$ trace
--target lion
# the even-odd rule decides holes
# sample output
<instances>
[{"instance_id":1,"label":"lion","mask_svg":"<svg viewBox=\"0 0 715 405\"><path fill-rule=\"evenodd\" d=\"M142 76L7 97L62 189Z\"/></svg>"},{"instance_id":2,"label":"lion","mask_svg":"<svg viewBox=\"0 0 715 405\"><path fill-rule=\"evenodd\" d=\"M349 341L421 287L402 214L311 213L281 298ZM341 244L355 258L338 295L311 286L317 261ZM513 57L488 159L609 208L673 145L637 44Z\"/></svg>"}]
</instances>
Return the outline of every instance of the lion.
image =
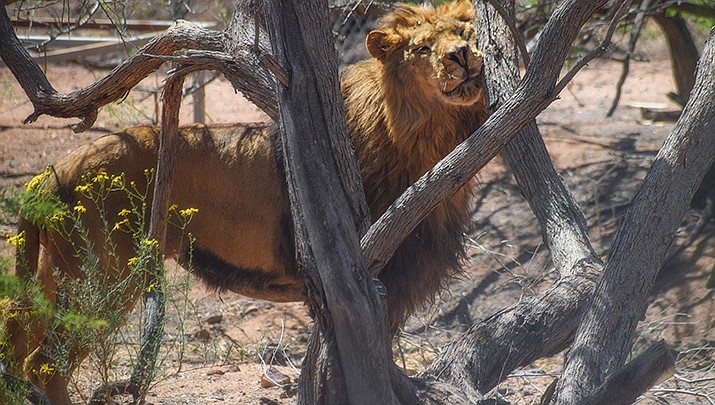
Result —
<instances>
[{"instance_id":1,"label":"lion","mask_svg":"<svg viewBox=\"0 0 715 405\"><path fill-rule=\"evenodd\" d=\"M435 8L401 5L383 18L378 29L368 34L365 44L372 58L347 67L341 74L341 87L349 132L358 161L367 200L373 221L405 190L483 123L487 115L482 82L483 54L478 50L471 2L462 0ZM186 229L196 239L189 253L177 230L170 226L162 253L184 265L190 262L194 274L213 290L228 291L259 299L281 302L305 301L305 282L296 262L290 210L278 132L268 123L211 127L196 125L179 130L174 182L168 200L181 207L193 207L199 210ZM435 209L408 237L378 276L387 289L388 323L393 334L413 311L430 302L446 281L458 271L464 254L463 239L470 226L473 183L469 183ZM101 222L97 211L78 190L86 173L122 174L138 188L146 186L145 170L156 166L159 130L145 125L105 136L78 149L53 165L43 185L69 206L87 207L80 217L96 247L102 246ZM22 277L36 277L50 301L55 302L65 280L80 277L78 259L72 251L72 241L23 218L19 227L27 241L15 273ZM41 380L33 371L52 361L43 348L48 344L43 324L22 325L11 319L6 325L14 351L14 369L42 389L54 404L70 404L66 378L88 353L84 350L69 350L70 370ZM113 255L126 264L135 254L131 234L112 232ZM104 209L113 216L128 205L127 197L115 192L104 201ZM128 292L116 303L128 312L138 300L141 291L139 287ZM127 267L111 268L104 282L117 283L129 276ZM103 264L108 261L108 252L96 251Z\"/></svg>"}]
</instances>

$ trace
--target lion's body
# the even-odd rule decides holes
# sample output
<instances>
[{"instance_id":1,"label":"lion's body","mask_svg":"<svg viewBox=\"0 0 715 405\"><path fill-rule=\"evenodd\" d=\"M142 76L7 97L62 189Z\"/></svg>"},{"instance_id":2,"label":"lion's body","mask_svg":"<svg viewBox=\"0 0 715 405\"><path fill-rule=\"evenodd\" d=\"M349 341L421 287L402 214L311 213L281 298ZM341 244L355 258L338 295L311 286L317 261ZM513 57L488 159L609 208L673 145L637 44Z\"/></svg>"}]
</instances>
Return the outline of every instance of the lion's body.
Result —
<instances>
[{"instance_id":1,"label":"lion's body","mask_svg":"<svg viewBox=\"0 0 715 405\"><path fill-rule=\"evenodd\" d=\"M380 31L371 32L366 45L375 58L347 68L341 80L349 132L359 161L365 192L373 219L378 218L401 193L484 122L486 115L483 95L478 83L482 58L473 35L471 3L464 1L435 10L408 7L387 17ZM234 291L247 296L274 301L302 301L304 288L294 257L291 218L280 153L276 145L276 136L267 125L240 125L212 128L199 125L181 129L173 184L168 199L171 204L199 209L187 229L196 240L190 259L195 273L212 288ZM429 300L459 266L464 232L469 228L471 185L466 186L432 213L404 242L379 276L388 291L389 322L394 331L414 309ZM83 203L83 197L74 190L85 173L105 170L111 174L124 173L128 181L144 182L144 170L156 166L158 129L140 126L102 138L73 152L53 166L52 191L68 204ZM52 268L59 267L59 273L76 277L78 265L69 245L58 236L25 222L21 226L28 234L26 257L30 267L18 270L18 274L35 273L51 299L60 282ZM28 371L45 360L41 352L44 338L40 326L30 337L10 322L13 341L33 340L32 354L16 346L16 358L27 359L23 370L34 383L40 383ZM163 253L170 255L176 251L180 263L188 257L175 228L170 227ZM116 231L114 240L122 264L135 254L130 236ZM44 387L51 399L63 404L67 401L66 380L58 378ZM97 241L100 237L96 211L90 209L81 216ZM128 201L118 197L104 202L109 215L126 207ZM139 295L135 291L123 303L129 310ZM126 276L126 269L116 269L115 280ZM87 354L76 354L77 360Z\"/></svg>"}]
</instances>

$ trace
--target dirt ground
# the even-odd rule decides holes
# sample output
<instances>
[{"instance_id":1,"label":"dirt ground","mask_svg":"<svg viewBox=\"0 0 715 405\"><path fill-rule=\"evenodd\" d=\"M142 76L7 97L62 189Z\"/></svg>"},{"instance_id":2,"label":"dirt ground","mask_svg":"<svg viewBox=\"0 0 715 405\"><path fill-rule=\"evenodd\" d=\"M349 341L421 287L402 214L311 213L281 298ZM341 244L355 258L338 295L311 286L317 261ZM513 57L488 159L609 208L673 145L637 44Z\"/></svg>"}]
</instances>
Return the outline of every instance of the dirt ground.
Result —
<instances>
[{"instance_id":1,"label":"dirt ground","mask_svg":"<svg viewBox=\"0 0 715 405\"><path fill-rule=\"evenodd\" d=\"M651 122L641 118L640 107L677 111L678 107L665 96L674 86L662 43L641 50L650 61L633 64L619 108L613 117L606 118L620 70L618 62L595 61L581 71L562 96L536 119L555 164L586 215L594 245L605 257L619 220L673 123ZM290 404L311 324L302 304L278 304L256 301L228 293L211 295L197 281L185 294L178 294L176 309L170 309L167 339L161 375L147 398L151 404L201 404L219 402L234 404ZM507 169L497 157L480 175L474 232L470 237L470 256L463 276L453 282L432 307L410 319L397 346L397 361L411 373L421 371L442 347L472 324L517 301L544 289L555 279L536 222ZM647 315L639 326L634 354L661 338L679 352L676 375L641 399L640 403L681 404L715 402L715 325L713 292L704 286L715 261L715 226L711 223L694 243L665 267L659 276ZM152 122L156 116L155 101L162 84L160 73L143 81L123 102L103 108L93 130L77 135L66 127L74 121L42 117L35 123L23 126L22 120L31 113L32 107L8 70L0 67L0 189L11 190L22 185L43 168L80 145L121 127ZM546 386L560 373L562 355L517 370L488 396L517 404L537 403ZM206 87L207 123L265 120L265 115L234 92L226 81L219 77ZM107 73L75 65L47 66L48 79L59 91L66 92L84 87ZM115 379L126 378L136 346L136 314L132 317L115 361ZM80 404L98 380L89 360L75 378L75 400ZM289 379L275 387L261 388L262 374L271 366ZM695 211L688 214L676 242L682 242L699 216ZM15 219L7 214L0 216L0 235L13 234ZM182 123L192 123L190 96L183 105ZM0 254L11 257L11 248L2 245ZM169 271L179 279L183 270Z\"/></svg>"}]
</instances>

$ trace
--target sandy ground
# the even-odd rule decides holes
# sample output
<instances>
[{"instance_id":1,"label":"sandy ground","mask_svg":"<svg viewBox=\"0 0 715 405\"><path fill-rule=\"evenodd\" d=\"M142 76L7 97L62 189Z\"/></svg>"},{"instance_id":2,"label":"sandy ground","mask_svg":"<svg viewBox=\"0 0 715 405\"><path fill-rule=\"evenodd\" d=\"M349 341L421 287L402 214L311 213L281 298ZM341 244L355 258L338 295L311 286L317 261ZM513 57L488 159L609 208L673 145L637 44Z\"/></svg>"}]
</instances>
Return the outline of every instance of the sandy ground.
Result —
<instances>
[{"instance_id":1,"label":"sandy ground","mask_svg":"<svg viewBox=\"0 0 715 405\"><path fill-rule=\"evenodd\" d=\"M537 120L555 164L584 210L595 247L605 256L625 205L633 195L662 142L674 124L643 121L639 107L644 105L669 110L678 109L664 94L675 89L661 45L645 51L651 61L632 65L621 103L613 118L605 118L621 67L613 62L597 61L584 68L564 92ZM311 323L302 304L275 304L250 300L234 294L210 294L198 283L193 284L170 314L168 342L184 342L183 351L168 343L161 375L147 398L152 404L202 404L206 403L267 404L290 403ZM473 324L514 302L543 289L554 277L536 222L503 164L497 157L479 176L479 203L474 215L476 227L470 241L470 255L463 276L453 282L436 304L408 322L398 346L398 360L410 373L421 370L443 345ZM715 399L713 293L704 286L715 257L712 223L701 237L661 273L645 320L639 326L635 352L662 338L679 351L677 376L652 391L641 403L708 403ZM151 122L156 118L155 99L161 87L161 73L147 78L123 102L104 107L92 131L76 135L66 127L74 121L44 117L26 126L21 121L32 112L31 106L7 68L0 69L0 190L21 186L44 167L80 145L118 128ZM489 395L517 404L537 403L544 389L560 371L561 355L518 370ZM237 94L220 77L206 87L207 123L265 120L265 115ZM48 79L61 92L77 90L107 73L73 65L47 66ZM75 400L80 403L97 381L89 361L75 379ZM126 376L136 341L128 338L116 358L116 379ZM281 387L261 388L262 373L271 365L290 379ZM0 235L13 232L15 219L6 214L0 217ZM188 97L182 109L182 123L192 123L192 101ZM690 212L678 240L682 241L698 216ZM133 317L125 336L137 336ZM11 256L11 249L3 245L0 254ZM182 270L170 270L180 278Z\"/></svg>"}]
</instances>

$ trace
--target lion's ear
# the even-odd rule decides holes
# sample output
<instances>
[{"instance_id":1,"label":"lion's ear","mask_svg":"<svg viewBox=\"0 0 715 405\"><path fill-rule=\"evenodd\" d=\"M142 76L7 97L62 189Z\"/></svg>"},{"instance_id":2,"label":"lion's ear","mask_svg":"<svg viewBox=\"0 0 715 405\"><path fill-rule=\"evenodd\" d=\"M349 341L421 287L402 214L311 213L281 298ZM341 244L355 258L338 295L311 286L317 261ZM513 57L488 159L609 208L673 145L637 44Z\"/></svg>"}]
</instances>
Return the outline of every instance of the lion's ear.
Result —
<instances>
[{"instance_id":1,"label":"lion's ear","mask_svg":"<svg viewBox=\"0 0 715 405\"><path fill-rule=\"evenodd\" d=\"M371 32L367 35L366 42L366 47L371 56L381 61L384 60L389 50L396 45L394 36L384 31L376 30Z\"/></svg>"}]
</instances>

